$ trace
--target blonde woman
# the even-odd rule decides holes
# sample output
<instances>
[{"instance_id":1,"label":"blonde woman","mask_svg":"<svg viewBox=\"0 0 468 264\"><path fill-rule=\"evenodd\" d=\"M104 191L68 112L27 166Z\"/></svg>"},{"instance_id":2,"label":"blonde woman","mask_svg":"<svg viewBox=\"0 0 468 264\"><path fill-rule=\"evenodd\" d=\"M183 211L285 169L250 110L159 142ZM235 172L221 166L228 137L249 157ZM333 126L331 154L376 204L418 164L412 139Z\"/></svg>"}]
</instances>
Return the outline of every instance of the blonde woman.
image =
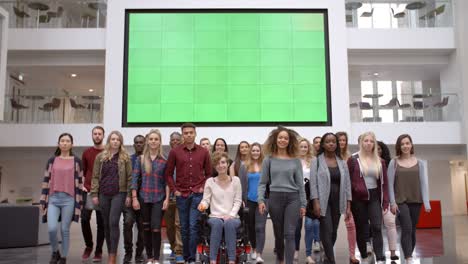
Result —
<instances>
[{"instance_id":1,"label":"blonde woman","mask_svg":"<svg viewBox=\"0 0 468 264\"><path fill-rule=\"evenodd\" d=\"M356 243L356 228L354 218L352 214L345 218L345 223L347 230L348 246L349 250L350 264L356 264L360 262L357 260L355 255ZM339 144L341 158L346 162L351 156L351 154L348 149L348 136L346 132L337 132L336 135L338 139L338 146Z\"/></svg>"},{"instance_id":2,"label":"blonde woman","mask_svg":"<svg viewBox=\"0 0 468 264\"><path fill-rule=\"evenodd\" d=\"M257 261L255 263L264 263L262 256L265 243L265 229L267 217L267 214L260 214L258 210L258 195L257 191L261 175L261 168L264 157L263 158L262 148L259 143L256 142L251 145L249 157L243 165L241 165L239 172L239 176L242 186L242 193L243 201L249 209L248 222L248 229L249 240L252 247L252 251L251 258Z\"/></svg>"},{"instance_id":3,"label":"blonde woman","mask_svg":"<svg viewBox=\"0 0 468 264\"><path fill-rule=\"evenodd\" d=\"M310 264L315 262L312 257L312 250L317 252L321 250L320 241L320 222L317 218L313 219L311 215L306 213L305 218L304 224L305 232L305 239L304 239L306 250L306 263ZM306 197L309 202L310 199L310 177L311 163L315 158L314 149L310 141L305 138L301 138L299 141L299 157L301 161L304 179L304 184L306 193ZM295 234L296 250L295 255L295 259L299 259L298 258L300 247L301 232L303 221L301 217L297 225Z\"/></svg>"},{"instance_id":4,"label":"blonde woman","mask_svg":"<svg viewBox=\"0 0 468 264\"><path fill-rule=\"evenodd\" d=\"M266 206L265 201L265 194L268 183L270 190L269 200L270 198L269 211L273 224L275 239L276 257L279 264L290 264L294 263L295 242L295 229L299 218L304 216L306 211L306 199L301 161L297 158L299 141L297 132L284 127L280 127L271 131L264 145L264 151L269 157L263 161L262 170L262 174L258 189L258 207L261 214L265 213Z\"/></svg>"},{"instance_id":5,"label":"blonde woman","mask_svg":"<svg viewBox=\"0 0 468 264\"><path fill-rule=\"evenodd\" d=\"M163 213L167 208L169 203L170 190L166 183L165 178L166 160L163 155L160 130L152 129L146 136L146 143L142 155L138 157L132 174L132 183L130 188L132 195L132 206L134 210L141 210L143 221L143 225L145 241L145 246L148 260L147 264L159 264L161 241L161 224ZM141 186L138 185L141 181Z\"/></svg>"},{"instance_id":6,"label":"blonde woman","mask_svg":"<svg viewBox=\"0 0 468 264\"><path fill-rule=\"evenodd\" d=\"M387 171L385 163L378 155L376 138L374 132L366 132L360 136L359 145L359 152L354 156L348 159L348 166L351 180L352 198L352 211L356 226L357 242L363 263L368 263L366 244L366 239L368 231L366 229L369 220L372 234L373 245L377 263L385 263L385 256L383 250L382 225L382 211L386 212L389 207Z\"/></svg>"},{"instance_id":7,"label":"blonde woman","mask_svg":"<svg viewBox=\"0 0 468 264\"><path fill-rule=\"evenodd\" d=\"M106 242L109 255L108 264L116 264L116 257L120 233L119 224L120 216L122 212L124 204L130 205L130 197L127 196L129 187L131 182L131 176L132 168L130 156L125 149L123 143L123 137L121 133L117 131L112 131L109 135L104 149L96 158L94 164L91 191L91 195L93 198L93 203L100 206L104 222Z\"/></svg>"}]
</instances>

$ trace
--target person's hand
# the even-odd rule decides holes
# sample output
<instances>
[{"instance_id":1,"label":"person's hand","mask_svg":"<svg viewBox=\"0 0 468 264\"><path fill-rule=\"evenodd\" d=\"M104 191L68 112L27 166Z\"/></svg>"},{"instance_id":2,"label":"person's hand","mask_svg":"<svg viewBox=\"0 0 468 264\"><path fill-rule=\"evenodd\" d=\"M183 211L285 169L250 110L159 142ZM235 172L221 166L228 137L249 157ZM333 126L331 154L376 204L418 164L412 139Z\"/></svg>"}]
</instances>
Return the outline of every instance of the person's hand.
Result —
<instances>
[{"instance_id":1,"label":"person's hand","mask_svg":"<svg viewBox=\"0 0 468 264\"><path fill-rule=\"evenodd\" d=\"M204 203L200 203L198 207L198 210L201 212L203 212L207 209Z\"/></svg>"},{"instance_id":2,"label":"person's hand","mask_svg":"<svg viewBox=\"0 0 468 264\"><path fill-rule=\"evenodd\" d=\"M177 191L175 191L174 194L176 197L181 196L181 192Z\"/></svg>"},{"instance_id":3,"label":"person's hand","mask_svg":"<svg viewBox=\"0 0 468 264\"><path fill-rule=\"evenodd\" d=\"M167 210L167 209L169 205L169 199L165 199L163 202L163 205L162 210L165 210L163 211Z\"/></svg>"},{"instance_id":4,"label":"person's hand","mask_svg":"<svg viewBox=\"0 0 468 264\"><path fill-rule=\"evenodd\" d=\"M259 213L263 215L265 212L266 208L265 203L259 203L258 206Z\"/></svg>"},{"instance_id":5,"label":"person's hand","mask_svg":"<svg viewBox=\"0 0 468 264\"><path fill-rule=\"evenodd\" d=\"M83 184L82 191L87 192L89 191L87 189Z\"/></svg>"},{"instance_id":6,"label":"person's hand","mask_svg":"<svg viewBox=\"0 0 468 264\"><path fill-rule=\"evenodd\" d=\"M352 213L350 207L347 207L346 210L345 217L345 221L346 221L350 218L352 217Z\"/></svg>"},{"instance_id":7,"label":"person's hand","mask_svg":"<svg viewBox=\"0 0 468 264\"><path fill-rule=\"evenodd\" d=\"M226 215L221 218L225 221L226 221L233 218L233 217L229 215Z\"/></svg>"},{"instance_id":8,"label":"person's hand","mask_svg":"<svg viewBox=\"0 0 468 264\"><path fill-rule=\"evenodd\" d=\"M98 206L99 204L99 198L98 197L94 197L93 196L92 201L95 206Z\"/></svg>"},{"instance_id":9,"label":"person's hand","mask_svg":"<svg viewBox=\"0 0 468 264\"><path fill-rule=\"evenodd\" d=\"M395 204L393 205L391 205L390 210L392 214L396 215L396 214L398 210L398 206Z\"/></svg>"},{"instance_id":10,"label":"person's hand","mask_svg":"<svg viewBox=\"0 0 468 264\"><path fill-rule=\"evenodd\" d=\"M132 206L134 210L140 210L140 205L138 200L136 197L132 199Z\"/></svg>"},{"instance_id":11,"label":"person's hand","mask_svg":"<svg viewBox=\"0 0 468 264\"><path fill-rule=\"evenodd\" d=\"M46 211L45 204L41 204L40 206L41 214L44 215Z\"/></svg>"},{"instance_id":12,"label":"person's hand","mask_svg":"<svg viewBox=\"0 0 468 264\"><path fill-rule=\"evenodd\" d=\"M300 214L301 218L305 216L306 212L306 209L304 208L300 208Z\"/></svg>"},{"instance_id":13,"label":"person's hand","mask_svg":"<svg viewBox=\"0 0 468 264\"><path fill-rule=\"evenodd\" d=\"M431 211L431 209L425 209L426 214L427 213L430 213Z\"/></svg>"},{"instance_id":14,"label":"person's hand","mask_svg":"<svg viewBox=\"0 0 468 264\"><path fill-rule=\"evenodd\" d=\"M132 201L131 197L126 197L125 204L126 207L131 207L132 205Z\"/></svg>"},{"instance_id":15,"label":"person's hand","mask_svg":"<svg viewBox=\"0 0 468 264\"><path fill-rule=\"evenodd\" d=\"M314 215L318 218L319 218L321 214L321 210L319 200L316 199L312 202L314 202L313 211Z\"/></svg>"}]
</instances>

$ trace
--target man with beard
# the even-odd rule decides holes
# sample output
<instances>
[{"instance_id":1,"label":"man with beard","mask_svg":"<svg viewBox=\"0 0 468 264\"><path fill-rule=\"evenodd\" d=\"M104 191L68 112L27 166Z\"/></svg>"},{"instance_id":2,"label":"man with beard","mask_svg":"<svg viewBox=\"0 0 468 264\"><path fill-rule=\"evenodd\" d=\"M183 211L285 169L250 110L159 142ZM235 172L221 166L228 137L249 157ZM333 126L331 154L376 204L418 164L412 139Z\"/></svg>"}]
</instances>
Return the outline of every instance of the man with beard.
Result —
<instances>
[{"instance_id":1,"label":"man with beard","mask_svg":"<svg viewBox=\"0 0 468 264\"><path fill-rule=\"evenodd\" d=\"M142 253L144 248L143 233L143 229L141 216L140 211L136 211L130 206L126 206L123 212L123 216L124 222L123 226L124 244L125 251L124 264L131 263L132 256L133 252L133 228L135 223L137 224L137 228L138 232L136 245L135 258L135 263L143 263L144 259ZM145 137L142 135L138 135L134 137L134 142L133 146L135 151L135 153L131 155L132 167L133 169L137 160L138 156L142 155L145 145Z\"/></svg>"},{"instance_id":2,"label":"man with beard","mask_svg":"<svg viewBox=\"0 0 468 264\"><path fill-rule=\"evenodd\" d=\"M96 157L104 148L103 144L102 144L104 136L104 128L100 126L97 126L92 129L92 138L94 145L83 152L82 159L83 172L84 176L83 199L83 204L86 205L86 201L88 196L88 193L91 189L91 181L94 163ZM88 261L93 250L93 237L90 222L92 211L88 209L84 206L81 212L81 224L83 236L86 248L83 253L82 258L83 261ZM104 223L100 210L95 210L96 214L97 234L96 246L93 262L101 262L102 258L102 249L105 237L104 232Z\"/></svg>"}]
</instances>

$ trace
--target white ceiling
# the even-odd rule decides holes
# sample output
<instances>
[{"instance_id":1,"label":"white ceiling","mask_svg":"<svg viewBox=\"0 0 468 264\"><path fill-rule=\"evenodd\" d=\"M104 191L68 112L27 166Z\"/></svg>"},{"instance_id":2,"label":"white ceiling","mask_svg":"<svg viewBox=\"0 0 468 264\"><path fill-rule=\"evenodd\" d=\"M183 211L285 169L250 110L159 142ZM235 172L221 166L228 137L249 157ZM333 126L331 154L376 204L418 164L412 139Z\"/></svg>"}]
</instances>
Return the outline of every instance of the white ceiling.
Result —
<instances>
[{"instance_id":1,"label":"white ceiling","mask_svg":"<svg viewBox=\"0 0 468 264\"><path fill-rule=\"evenodd\" d=\"M45 94L64 95L64 89L71 95L98 95L102 96L104 92L104 86L105 66L14 66L8 68L8 75L18 76L19 72L24 75L24 86L19 85L26 94ZM77 78L72 78L69 76L73 73L77 74ZM93 89L95 92L89 92L89 89Z\"/></svg>"}]
</instances>

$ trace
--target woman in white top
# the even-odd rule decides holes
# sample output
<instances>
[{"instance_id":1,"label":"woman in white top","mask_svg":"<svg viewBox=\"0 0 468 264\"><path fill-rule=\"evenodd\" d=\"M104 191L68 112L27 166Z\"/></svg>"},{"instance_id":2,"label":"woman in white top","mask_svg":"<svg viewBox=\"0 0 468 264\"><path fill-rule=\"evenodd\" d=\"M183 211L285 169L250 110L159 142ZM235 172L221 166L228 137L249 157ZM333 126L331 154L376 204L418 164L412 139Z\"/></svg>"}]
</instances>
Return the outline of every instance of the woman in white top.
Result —
<instances>
[{"instance_id":1,"label":"woman in white top","mask_svg":"<svg viewBox=\"0 0 468 264\"><path fill-rule=\"evenodd\" d=\"M230 264L234 264L236 260L236 237L237 229L240 225L240 221L238 216L238 212L242 203L242 189L239 177L228 176L227 172L228 168L228 157L226 153L222 152L218 152L213 155L212 163L218 173L218 176L210 178L206 181L204 191L203 198L197 209L203 212L210 207L210 213L208 223L211 227L210 244L210 263L216 264L217 259L217 255L221 241L224 228L225 241L227 248L227 253Z\"/></svg>"},{"instance_id":2,"label":"woman in white top","mask_svg":"<svg viewBox=\"0 0 468 264\"><path fill-rule=\"evenodd\" d=\"M312 251L320 251L320 223L318 219L314 219L306 214L304 226L305 230L305 239L304 239L306 250L306 264L316 263L315 262L312 257ZM301 138L299 141L299 157L301 161L302 165L303 174L307 200L309 201L310 197L310 188L308 183L310 179L310 170L312 160L315 159L313 147L309 140L305 138ZM295 259L299 259L298 258L300 247L301 232L303 220L304 219L300 218L297 225L296 230L295 237L296 241L296 246Z\"/></svg>"}]
</instances>

